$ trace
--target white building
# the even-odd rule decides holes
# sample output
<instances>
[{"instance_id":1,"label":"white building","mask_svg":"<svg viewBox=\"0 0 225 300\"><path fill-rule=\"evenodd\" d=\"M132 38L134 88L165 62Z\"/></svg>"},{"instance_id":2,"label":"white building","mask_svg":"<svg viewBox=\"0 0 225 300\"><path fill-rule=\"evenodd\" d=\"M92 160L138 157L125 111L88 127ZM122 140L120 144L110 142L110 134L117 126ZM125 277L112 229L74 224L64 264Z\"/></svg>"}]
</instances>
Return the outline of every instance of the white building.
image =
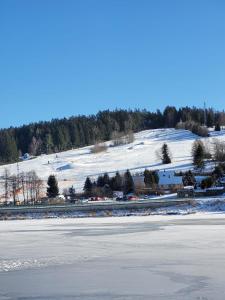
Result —
<instances>
[{"instance_id":1,"label":"white building","mask_svg":"<svg viewBox=\"0 0 225 300\"><path fill-rule=\"evenodd\" d=\"M158 188L164 190L177 190L183 188L183 183L182 176L176 176L174 171L167 171L163 170L165 171L158 171L158 172L159 179Z\"/></svg>"}]
</instances>

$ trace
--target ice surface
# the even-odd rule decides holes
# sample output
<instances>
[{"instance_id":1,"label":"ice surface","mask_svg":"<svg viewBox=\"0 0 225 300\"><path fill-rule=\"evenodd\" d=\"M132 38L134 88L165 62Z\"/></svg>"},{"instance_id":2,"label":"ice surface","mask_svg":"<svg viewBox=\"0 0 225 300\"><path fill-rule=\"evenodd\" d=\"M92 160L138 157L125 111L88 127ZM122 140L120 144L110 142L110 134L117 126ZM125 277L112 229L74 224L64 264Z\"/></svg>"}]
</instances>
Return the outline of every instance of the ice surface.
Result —
<instances>
[{"instance_id":1,"label":"ice surface","mask_svg":"<svg viewBox=\"0 0 225 300\"><path fill-rule=\"evenodd\" d=\"M198 214L193 215L179 216L156 216L72 219L30 220L0 222L0 299L90 299L133 299L182 299L186 300L195 299L225 299L225 293L224 285L225 269L224 255L225 243L224 235L225 229L225 219L223 214Z\"/></svg>"}]
</instances>

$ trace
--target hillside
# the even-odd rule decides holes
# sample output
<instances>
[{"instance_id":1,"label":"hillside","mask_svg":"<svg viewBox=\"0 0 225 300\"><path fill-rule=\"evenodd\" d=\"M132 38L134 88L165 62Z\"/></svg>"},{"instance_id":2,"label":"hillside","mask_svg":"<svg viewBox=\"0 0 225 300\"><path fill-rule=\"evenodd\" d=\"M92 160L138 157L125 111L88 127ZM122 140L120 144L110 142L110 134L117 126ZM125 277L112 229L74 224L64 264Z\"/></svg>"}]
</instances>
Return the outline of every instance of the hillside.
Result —
<instances>
[{"instance_id":1,"label":"hillside","mask_svg":"<svg viewBox=\"0 0 225 300\"><path fill-rule=\"evenodd\" d=\"M121 109L100 111L94 115L84 116L73 116L69 118L57 119L42 122L32 123L18 127L13 127L0 129L0 164L18 162L18 157L25 153L29 153L34 156L38 156L44 153L47 154L67 151L73 148L79 148L92 145L98 141L107 141L119 135L131 132L138 132L145 130L163 128L174 128L178 125L180 129L187 129L197 134L201 131L201 136L206 136L198 126L205 124L205 116L207 120L207 127L222 126L225 122L225 113L213 110L212 108L205 110L194 107L182 107L178 109L172 106L168 106L162 111L158 110L155 112L144 110L125 110Z\"/></svg>"},{"instance_id":2,"label":"hillside","mask_svg":"<svg viewBox=\"0 0 225 300\"><path fill-rule=\"evenodd\" d=\"M190 132L185 130L165 129L145 130L135 134L135 140L132 144L115 147L109 147L106 152L95 154L90 153L91 146L49 155L42 155L33 159L19 163L19 172L35 170L42 179L46 181L50 174L55 174L58 178L60 190L61 189L74 185L77 191L81 191L86 177L89 176L93 177L105 172L114 173L116 170L122 172L129 168L134 173L138 172L146 168L157 169L184 170L192 167L191 150L192 144L198 137ZM157 158L155 153L166 141L172 153L172 163L168 165L162 165ZM17 170L17 164L12 164L0 167L0 176L2 176L5 168L7 167L11 174L16 174ZM225 131L219 132L211 132L211 137L207 140L212 141L215 137L225 141Z\"/></svg>"}]
</instances>

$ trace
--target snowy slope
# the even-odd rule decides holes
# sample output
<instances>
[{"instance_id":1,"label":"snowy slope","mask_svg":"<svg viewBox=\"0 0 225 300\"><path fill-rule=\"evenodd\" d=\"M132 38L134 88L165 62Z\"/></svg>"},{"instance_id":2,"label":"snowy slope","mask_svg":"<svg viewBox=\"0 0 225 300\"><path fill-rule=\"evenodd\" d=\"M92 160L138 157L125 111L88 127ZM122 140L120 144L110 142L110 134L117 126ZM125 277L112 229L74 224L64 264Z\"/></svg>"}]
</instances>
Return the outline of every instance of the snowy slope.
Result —
<instances>
[{"instance_id":1,"label":"snowy slope","mask_svg":"<svg viewBox=\"0 0 225 300\"><path fill-rule=\"evenodd\" d=\"M157 129L143 131L135 134L135 140L132 144L115 147L109 147L106 152L95 154L90 153L91 146L50 155L43 155L32 160L25 161L19 163L19 171L28 171L35 170L40 177L45 180L51 174L55 174L59 181L59 187L62 189L74 185L77 191L82 190L85 178L88 176L94 178L100 174L106 172L113 173L118 170L122 172L129 168L134 173L138 172L146 168L155 169L168 169L173 170L178 169L183 170L191 168L191 150L192 144L198 137L190 132L185 130L165 129ZM155 153L166 141L172 153L172 163L168 165L162 165ZM17 164L6 165L0 167L0 177L3 173L5 168L9 169L10 173L12 174L17 172ZM214 137L225 141L225 130L218 133L213 132L208 140L212 141Z\"/></svg>"}]
</instances>

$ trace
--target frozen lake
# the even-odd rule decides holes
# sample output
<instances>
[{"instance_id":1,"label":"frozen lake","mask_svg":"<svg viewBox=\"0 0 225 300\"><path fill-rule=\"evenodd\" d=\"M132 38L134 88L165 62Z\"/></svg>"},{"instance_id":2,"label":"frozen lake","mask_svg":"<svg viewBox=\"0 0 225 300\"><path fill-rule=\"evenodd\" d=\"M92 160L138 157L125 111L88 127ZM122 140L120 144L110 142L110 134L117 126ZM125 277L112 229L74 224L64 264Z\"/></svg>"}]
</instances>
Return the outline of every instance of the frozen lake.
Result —
<instances>
[{"instance_id":1,"label":"frozen lake","mask_svg":"<svg viewBox=\"0 0 225 300\"><path fill-rule=\"evenodd\" d=\"M185 216L155 216L72 219L61 219L10 221L0 221L0 300L31 299L37 300L66 299L126 300L135 299L159 299L210 300L225 299L225 287L224 283L225 273L225 216L221 214L198 214Z\"/></svg>"}]
</instances>

